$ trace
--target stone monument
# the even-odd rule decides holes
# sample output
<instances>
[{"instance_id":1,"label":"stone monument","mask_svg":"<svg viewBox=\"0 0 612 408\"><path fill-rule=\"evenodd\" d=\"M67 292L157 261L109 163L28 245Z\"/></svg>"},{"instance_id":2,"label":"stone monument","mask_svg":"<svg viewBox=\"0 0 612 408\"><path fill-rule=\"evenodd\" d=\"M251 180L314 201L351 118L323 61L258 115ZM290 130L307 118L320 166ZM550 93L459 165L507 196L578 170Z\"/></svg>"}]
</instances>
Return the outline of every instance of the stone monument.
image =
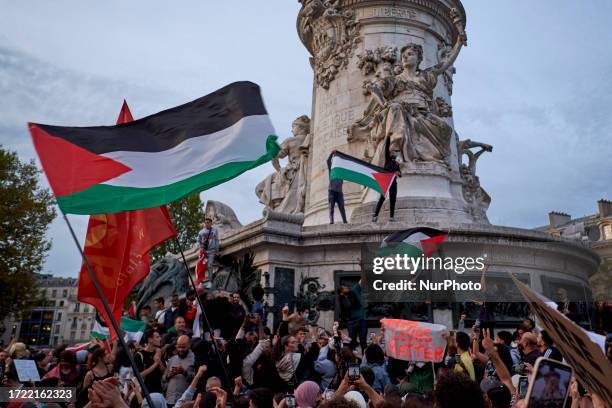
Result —
<instances>
[{"instance_id":1,"label":"stone monument","mask_svg":"<svg viewBox=\"0 0 612 408\"><path fill-rule=\"evenodd\" d=\"M272 163L276 171L257 185L255 194L265 206L262 219L243 226L233 217L231 222L219 218L223 228L220 255L240 258L251 252L254 256L252 266L259 271L272 318L285 303L294 304L297 294L317 308L318 325L331 326L339 308L330 307L330 295L342 284L354 284L360 278L363 243L379 243L391 233L417 226L429 226L450 232L444 247L445 256L486 257L489 268L487 275L496 287L510 287L510 272L550 298L560 286L577 295L588 291L588 277L596 271L600 258L585 245L537 231L490 225L486 212L492 199L480 184L476 163L484 153L492 151L492 145L460 138L454 126L451 96L453 91L454 62L467 42L465 10L459 0L302 0L297 19L297 33L309 53L313 74L312 110L309 116L301 116L293 122L293 136L283 141L278 158ZM378 224L371 221L378 195L355 184L343 183L349 224L328 225L328 172L326 161L331 151L337 150L376 164L381 164L383 148L387 143L399 152L402 177L399 181L395 222L387 222L388 213L384 206ZM422 303L403 305L368 304L368 313L374 325L377 318L391 314L412 319L451 323L459 318L457 305L438 306ZM506 307L498 312L509 321L524 315L524 307ZM214 204L222 215L234 213L220 204ZM187 256L194 265L198 252L195 248ZM462 278L475 279L467 272Z\"/></svg>"},{"instance_id":2,"label":"stone monument","mask_svg":"<svg viewBox=\"0 0 612 408\"><path fill-rule=\"evenodd\" d=\"M314 72L312 119L312 157L305 211L305 226L327 223L327 190L328 178L325 160L333 149L382 165L387 138L400 153L403 179L399 184L395 218L415 223L426 221L486 222L487 194L471 194L467 200L465 190L474 190L475 181L462 174L458 138L453 126L451 97L454 69L453 64L467 40L464 9L459 1L341 1L303 0L297 26L299 37L312 55L311 62ZM377 195L356 185L345 185L346 208L352 222L366 222L372 218Z\"/></svg>"}]
</instances>

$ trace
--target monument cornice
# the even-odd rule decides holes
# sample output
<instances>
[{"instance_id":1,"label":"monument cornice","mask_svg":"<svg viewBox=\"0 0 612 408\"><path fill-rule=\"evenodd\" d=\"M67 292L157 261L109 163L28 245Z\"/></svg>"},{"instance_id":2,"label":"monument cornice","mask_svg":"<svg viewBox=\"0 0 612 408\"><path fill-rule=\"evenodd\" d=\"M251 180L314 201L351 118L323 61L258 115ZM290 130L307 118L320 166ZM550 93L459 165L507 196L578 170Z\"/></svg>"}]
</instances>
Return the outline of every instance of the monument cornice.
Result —
<instances>
[{"instance_id":1,"label":"monument cornice","mask_svg":"<svg viewBox=\"0 0 612 408\"><path fill-rule=\"evenodd\" d=\"M460 0L447 0L451 5L450 7L438 0L342 0L340 6L340 10L354 10L368 6L389 6L393 7L410 6L423 11L431 13L438 18L443 20L452 34L452 43L456 40L458 33L450 16L451 9L454 8L458 11L465 27L467 20L465 10ZM302 7L298 14L296 25L299 38L310 54L314 56L315 52L312 42L312 37L306 34L302 28L303 24L305 6L309 3L318 0L300 0ZM430 31L416 20L414 24ZM376 17L371 20L378 20L389 17ZM363 19L364 22L369 19Z\"/></svg>"},{"instance_id":2,"label":"monument cornice","mask_svg":"<svg viewBox=\"0 0 612 408\"><path fill-rule=\"evenodd\" d=\"M417 226L399 222L383 224L360 224L354 225L348 224L324 225L301 227L299 231L288 231L283 222L270 225L262 220L250 224L222 238L222 253L234 253L247 249L253 249L261 245L268 244L305 249L320 246L332 246L341 242L346 248L357 246L367 242L379 242L391 233ZM600 261L599 256L586 244L562 237L555 237L543 232L511 227L502 227L490 225L463 224L441 225L437 223L432 223L427 226L449 231L448 243L464 243L467 236L474 245L502 245L511 240L515 245L523 242L527 247L541 251L560 251L573 252L575 256L594 266L593 274ZM556 243L555 247L549 246Z\"/></svg>"}]
</instances>

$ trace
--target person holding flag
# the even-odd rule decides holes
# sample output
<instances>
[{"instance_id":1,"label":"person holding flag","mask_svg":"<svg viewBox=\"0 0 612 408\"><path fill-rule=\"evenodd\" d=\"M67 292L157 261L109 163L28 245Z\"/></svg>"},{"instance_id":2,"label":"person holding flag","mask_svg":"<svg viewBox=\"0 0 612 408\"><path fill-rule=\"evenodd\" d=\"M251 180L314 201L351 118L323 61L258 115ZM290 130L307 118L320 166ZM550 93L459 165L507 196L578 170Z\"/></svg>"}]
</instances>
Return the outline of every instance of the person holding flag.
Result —
<instances>
[{"instance_id":1,"label":"person holding flag","mask_svg":"<svg viewBox=\"0 0 612 408\"><path fill-rule=\"evenodd\" d=\"M390 146L390 140L387 138L385 153L385 162L384 166L385 170L392 172L398 177L401 177L401 171L400 166L397 160L398 151L394 150L392 146ZM390 208L390 216L389 221L395 221L394 216L397 193L397 179L394 178L389 188ZM381 194L375 210L372 222L377 222L379 213L385 200L385 195Z\"/></svg>"},{"instance_id":2,"label":"person holding flag","mask_svg":"<svg viewBox=\"0 0 612 408\"><path fill-rule=\"evenodd\" d=\"M328 158L327 162L328 170L330 173L330 178L328 191L329 211L329 216L330 224L334 224L334 215L335 205L337 204L343 221L346 225L347 221L345 211L343 191L343 179L339 178L332 178L331 170L332 164L332 159L337 152L334 149Z\"/></svg>"},{"instance_id":3,"label":"person holding flag","mask_svg":"<svg viewBox=\"0 0 612 408\"><path fill-rule=\"evenodd\" d=\"M375 219L385 197L391 189L392 195L392 205L391 216L393 216L397 186L395 179L399 172L399 165L393 156L388 152L389 157L384 168L372 164L344 153L334 150L328 158L328 163L330 182L330 222L333 223L333 208L336 201L340 208L341 214L345 223L342 187L343 180L355 183L371 189L381 194L381 200L377 206ZM338 180L339 184L333 185Z\"/></svg>"}]
</instances>

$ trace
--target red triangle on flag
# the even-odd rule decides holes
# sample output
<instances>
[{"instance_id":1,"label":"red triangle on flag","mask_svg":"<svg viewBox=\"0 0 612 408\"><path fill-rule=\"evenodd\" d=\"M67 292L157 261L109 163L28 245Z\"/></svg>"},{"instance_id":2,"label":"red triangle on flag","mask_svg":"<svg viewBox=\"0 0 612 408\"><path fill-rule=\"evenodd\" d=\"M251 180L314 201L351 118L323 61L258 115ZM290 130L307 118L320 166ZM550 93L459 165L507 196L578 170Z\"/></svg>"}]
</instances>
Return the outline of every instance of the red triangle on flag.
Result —
<instances>
[{"instance_id":1,"label":"red triangle on flag","mask_svg":"<svg viewBox=\"0 0 612 408\"><path fill-rule=\"evenodd\" d=\"M371 174L375 179L379 185L381 189L383 195L386 195L390 185L394 179L395 175L394 173L380 172L375 172Z\"/></svg>"},{"instance_id":2,"label":"red triangle on flag","mask_svg":"<svg viewBox=\"0 0 612 408\"><path fill-rule=\"evenodd\" d=\"M426 258L427 257L439 250L438 249L447 236L447 234L441 234L436 236L420 241L423 252Z\"/></svg>"},{"instance_id":3,"label":"red triangle on flag","mask_svg":"<svg viewBox=\"0 0 612 408\"><path fill-rule=\"evenodd\" d=\"M124 99L117 121L117 125L128 123L133 121L134 120L128 105L127 104L126 100Z\"/></svg>"},{"instance_id":4,"label":"red triangle on flag","mask_svg":"<svg viewBox=\"0 0 612 408\"><path fill-rule=\"evenodd\" d=\"M72 194L114 178L124 173L131 171L132 169L117 161L88 151L61 138L51 135L35 124L30 123L29 126L34 145L55 196L64 196ZM86 169L86 178L82 174L76 175L77 169ZM70 166L65 165L70 162Z\"/></svg>"}]
</instances>

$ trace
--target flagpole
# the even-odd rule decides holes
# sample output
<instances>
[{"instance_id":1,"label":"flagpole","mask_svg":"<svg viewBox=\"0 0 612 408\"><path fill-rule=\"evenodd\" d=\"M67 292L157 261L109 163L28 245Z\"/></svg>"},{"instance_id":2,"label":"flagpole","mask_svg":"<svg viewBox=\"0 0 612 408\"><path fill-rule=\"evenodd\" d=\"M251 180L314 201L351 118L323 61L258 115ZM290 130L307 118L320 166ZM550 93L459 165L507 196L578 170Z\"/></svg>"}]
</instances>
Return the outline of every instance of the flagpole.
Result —
<instances>
[{"instance_id":1,"label":"flagpole","mask_svg":"<svg viewBox=\"0 0 612 408\"><path fill-rule=\"evenodd\" d=\"M199 306L205 321L206 326L211 334L211 338L213 335L213 331L208 319L202 303L201 299L194 281L191 276L185 256L183 251L182 246L177 236L175 236L175 239L182 258L186 273L192 286L198 300ZM231 390L232 384L229 375L227 371L226 366L220 353L217 347L216 342L213 337L211 342L214 350L219 359L227 382ZM232 400L233 398L233 392L232 394ZM212 270L210 273L212 274Z\"/></svg>"},{"instance_id":2,"label":"flagpole","mask_svg":"<svg viewBox=\"0 0 612 408\"><path fill-rule=\"evenodd\" d=\"M80 253L89 275L102 302L105 310L117 335L119 341L122 347L125 351L132 367L135 376L144 394L144 396L150 407L154 407L153 401L136 365L134 358L123 337L121 329L114 317L111 309L95 275L92 270L88 260L85 255L78 240L71 224L66 214L62 211L63 217L69 229L76 246Z\"/></svg>"}]
</instances>

